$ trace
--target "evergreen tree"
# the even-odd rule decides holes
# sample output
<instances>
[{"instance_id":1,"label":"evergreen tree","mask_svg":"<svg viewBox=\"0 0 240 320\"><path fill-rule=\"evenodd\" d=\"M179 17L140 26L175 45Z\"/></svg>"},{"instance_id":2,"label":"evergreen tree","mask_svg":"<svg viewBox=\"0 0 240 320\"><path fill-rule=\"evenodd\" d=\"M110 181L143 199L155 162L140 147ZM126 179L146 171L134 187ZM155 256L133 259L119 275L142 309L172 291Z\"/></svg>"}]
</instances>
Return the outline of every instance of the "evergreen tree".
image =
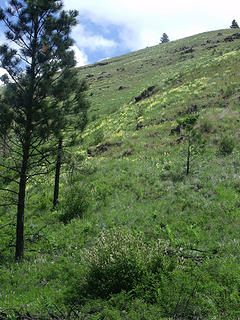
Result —
<instances>
[{"instance_id":1,"label":"evergreen tree","mask_svg":"<svg viewBox=\"0 0 240 320\"><path fill-rule=\"evenodd\" d=\"M160 40L161 43L165 43L169 42L169 38L167 34L165 33L164 32Z\"/></svg>"},{"instance_id":2,"label":"evergreen tree","mask_svg":"<svg viewBox=\"0 0 240 320\"><path fill-rule=\"evenodd\" d=\"M239 28L239 26L235 19L232 21L232 23L230 27L231 28Z\"/></svg>"},{"instance_id":3,"label":"evergreen tree","mask_svg":"<svg viewBox=\"0 0 240 320\"><path fill-rule=\"evenodd\" d=\"M71 48L73 42L70 36L71 29L76 23L77 11L63 11L63 2L58 0L9 0L8 9L0 9L0 19L4 22L6 29L5 35L8 41L14 43L11 47L7 44L0 46L0 66L8 72L1 79L5 84L4 96L1 101L0 110L5 110L6 116L0 118L0 126L7 128L9 133L8 142L9 157L7 162L2 160L0 164L2 168L0 176L11 185L17 184L10 192L17 197L17 215L15 260L23 259L24 251L24 220L26 187L30 178L45 173L47 168L44 164L48 161L49 150L45 144L51 135L58 136L64 128L65 122L65 113L61 109L61 104L50 98L55 96L54 90L59 87L59 83L71 78L71 68L75 66L74 54ZM1 138L6 134L6 130L0 130Z\"/></svg>"}]
</instances>

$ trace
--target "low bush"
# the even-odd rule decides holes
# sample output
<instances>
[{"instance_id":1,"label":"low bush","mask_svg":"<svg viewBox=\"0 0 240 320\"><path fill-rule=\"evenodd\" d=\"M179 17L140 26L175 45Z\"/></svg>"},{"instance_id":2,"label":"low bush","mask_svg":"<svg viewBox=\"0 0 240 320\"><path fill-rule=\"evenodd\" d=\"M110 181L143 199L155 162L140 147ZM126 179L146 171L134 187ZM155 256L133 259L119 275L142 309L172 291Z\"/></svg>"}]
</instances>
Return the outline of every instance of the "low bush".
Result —
<instances>
[{"instance_id":1,"label":"low bush","mask_svg":"<svg viewBox=\"0 0 240 320\"><path fill-rule=\"evenodd\" d=\"M163 241L159 239L154 242L147 242L143 234L115 229L111 231L103 231L91 249L82 252L82 257L80 271L75 282L66 294L66 302L82 305L83 301L109 301L110 305L113 298L115 302L115 309L123 310L123 304L127 313L127 304L141 299L143 303L158 306L159 317L169 317L185 319L207 319L224 314L229 315L231 320L236 314L236 307L240 300L240 296L236 289L240 284L240 278L236 276L236 265L232 265L233 273L229 274L227 265L218 266L219 261L215 259L214 253L201 253L196 250L173 247L168 241ZM232 280L236 285L232 287Z\"/></svg>"},{"instance_id":2,"label":"low bush","mask_svg":"<svg viewBox=\"0 0 240 320\"><path fill-rule=\"evenodd\" d=\"M235 146L235 140L231 137L225 136L224 135L220 141L219 148L219 152L224 155L231 154Z\"/></svg>"},{"instance_id":3,"label":"low bush","mask_svg":"<svg viewBox=\"0 0 240 320\"><path fill-rule=\"evenodd\" d=\"M80 276L74 286L73 292L76 296L72 298L79 300L88 298L90 299L95 298L108 299L114 294L118 294L123 291L128 292L135 296L142 295L142 290L148 286L152 280L154 273L168 274L169 266L174 265L177 261L175 256L166 255L167 248L169 243L160 241L154 244L148 243L145 239L143 233L136 234L132 232L119 229L115 229L111 231L103 231L91 249L85 250L82 253L81 270L86 270ZM146 299L154 300L154 294L154 292L146 291Z\"/></svg>"},{"instance_id":4,"label":"low bush","mask_svg":"<svg viewBox=\"0 0 240 320\"><path fill-rule=\"evenodd\" d=\"M78 186L71 187L66 193L65 197L62 202L60 208L60 218L59 216L60 221L61 221L66 224L74 218L82 218L83 214L87 211L88 208L90 203L89 194L88 190L85 187L77 185Z\"/></svg>"},{"instance_id":5,"label":"low bush","mask_svg":"<svg viewBox=\"0 0 240 320\"><path fill-rule=\"evenodd\" d=\"M103 298L106 298L113 294L119 293L123 290L128 292L134 289L136 285L140 282L147 270L147 260L149 260L149 254L147 245L141 240L141 236L135 236L131 233L118 230L114 232L103 231L93 249L85 251L85 262L87 265L88 269L85 286L86 293L91 296Z\"/></svg>"}]
</instances>

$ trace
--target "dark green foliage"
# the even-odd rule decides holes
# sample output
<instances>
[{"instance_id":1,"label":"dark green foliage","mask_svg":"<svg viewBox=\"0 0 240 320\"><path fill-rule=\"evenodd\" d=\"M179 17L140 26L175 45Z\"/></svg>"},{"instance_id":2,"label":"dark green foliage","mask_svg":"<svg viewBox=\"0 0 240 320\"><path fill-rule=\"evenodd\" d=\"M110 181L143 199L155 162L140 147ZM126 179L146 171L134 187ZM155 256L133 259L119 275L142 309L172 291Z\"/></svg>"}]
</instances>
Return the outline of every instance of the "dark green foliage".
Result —
<instances>
[{"instance_id":1,"label":"dark green foliage","mask_svg":"<svg viewBox=\"0 0 240 320\"><path fill-rule=\"evenodd\" d=\"M232 153L236 143L235 144L235 140L231 137L225 135L225 136L222 137L219 144L219 152L224 155L227 155Z\"/></svg>"},{"instance_id":2,"label":"dark green foliage","mask_svg":"<svg viewBox=\"0 0 240 320\"><path fill-rule=\"evenodd\" d=\"M12 115L11 111L7 105L6 104L3 98L0 95L0 142L1 146L2 156L4 159L7 157L7 139L12 123ZM0 173L0 177L3 178L3 177Z\"/></svg>"},{"instance_id":3,"label":"dark green foliage","mask_svg":"<svg viewBox=\"0 0 240 320\"><path fill-rule=\"evenodd\" d=\"M1 138L6 136L8 131L9 131L10 125L11 127L12 117L11 111L9 108L5 103L5 102L2 96L0 96L0 136Z\"/></svg>"},{"instance_id":4,"label":"dark green foliage","mask_svg":"<svg viewBox=\"0 0 240 320\"><path fill-rule=\"evenodd\" d=\"M164 32L160 40L161 43L165 43L169 42L169 38L167 34L165 33Z\"/></svg>"},{"instance_id":5,"label":"dark green foliage","mask_svg":"<svg viewBox=\"0 0 240 320\"><path fill-rule=\"evenodd\" d=\"M232 23L230 27L230 28L234 29L232 28L239 28L239 26L236 20L234 19L232 22Z\"/></svg>"},{"instance_id":6,"label":"dark green foliage","mask_svg":"<svg viewBox=\"0 0 240 320\"><path fill-rule=\"evenodd\" d=\"M190 115L183 118L177 119L177 122L180 126L188 131L190 131L194 128L193 127L197 121L199 117L199 115Z\"/></svg>"},{"instance_id":7,"label":"dark green foliage","mask_svg":"<svg viewBox=\"0 0 240 320\"><path fill-rule=\"evenodd\" d=\"M22 259L24 250L24 217L26 188L29 178L46 172L50 148L46 149L44 143L50 140L50 136L59 134L65 125L65 114L61 105L50 99L59 91L59 87L71 79L71 68L75 66L74 53L70 48L73 42L70 36L71 29L76 23L77 11L60 11L63 6L62 1L53 1L41 0L23 1L11 0L6 10L1 10L1 19L6 27L5 37L14 44L17 50L2 44L0 48L0 65L9 73L2 78L6 86L2 103L9 109L4 111L6 118L1 119L8 127L11 137L8 142L8 148L11 153L9 170L16 172L16 178L10 181L18 184L17 199L16 260ZM1 134L1 138L5 139L5 130ZM6 167L5 163L0 163L1 167Z\"/></svg>"}]
</instances>

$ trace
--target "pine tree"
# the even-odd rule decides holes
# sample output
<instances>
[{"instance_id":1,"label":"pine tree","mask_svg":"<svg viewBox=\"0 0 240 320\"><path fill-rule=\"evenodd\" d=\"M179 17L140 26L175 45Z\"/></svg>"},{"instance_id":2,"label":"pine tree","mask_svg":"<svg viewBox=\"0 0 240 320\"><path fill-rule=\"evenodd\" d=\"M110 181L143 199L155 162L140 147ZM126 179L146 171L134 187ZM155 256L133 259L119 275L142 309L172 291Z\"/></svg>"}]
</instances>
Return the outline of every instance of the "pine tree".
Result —
<instances>
[{"instance_id":1,"label":"pine tree","mask_svg":"<svg viewBox=\"0 0 240 320\"><path fill-rule=\"evenodd\" d=\"M169 38L167 34L165 33L164 32L160 40L161 43L165 43L169 42Z\"/></svg>"},{"instance_id":2,"label":"pine tree","mask_svg":"<svg viewBox=\"0 0 240 320\"><path fill-rule=\"evenodd\" d=\"M51 99L54 95L54 91L61 81L67 81L71 76L71 68L75 66L74 54L71 48L73 41L70 37L71 28L76 24L77 11L63 11L63 1L53 0L10 0L7 9L0 8L0 19L4 22L6 29L5 34L8 42L14 43L14 47L4 43L0 48L0 67L4 68L8 73L0 79L6 84L0 107L1 113L5 110L6 116L0 118L0 126L7 128L9 133L8 142L9 157L7 162L1 161L0 165L2 168L0 176L12 186L12 190L7 190L16 195L17 207L16 242L15 260L21 260L24 255L24 222L26 187L30 178L46 173L49 152L45 144L53 134L57 137L64 128L65 122L65 112L62 112L60 103L56 103L55 99ZM6 130L0 130L1 138L6 134Z\"/></svg>"},{"instance_id":3,"label":"pine tree","mask_svg":"<svg viewBox=\"0 0 240 320\"><path fill-rule=\"evenodd\" d=\"M239 28L239 26L235 19L232 21L232 23L230 27L231 28Z\"/></svg>"}]
</instances>

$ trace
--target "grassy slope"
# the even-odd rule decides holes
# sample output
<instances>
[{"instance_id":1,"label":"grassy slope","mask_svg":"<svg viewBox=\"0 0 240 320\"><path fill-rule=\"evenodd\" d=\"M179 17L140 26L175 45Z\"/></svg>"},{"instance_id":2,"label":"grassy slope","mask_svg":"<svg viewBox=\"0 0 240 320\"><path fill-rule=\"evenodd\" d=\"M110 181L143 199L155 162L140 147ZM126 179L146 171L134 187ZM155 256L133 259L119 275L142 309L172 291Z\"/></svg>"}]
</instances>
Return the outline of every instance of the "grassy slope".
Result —
<instances>
[{"instance_id":1,"label":"grassy slope","mask_svg":"<svg viewBox=\"0 0 240 320\"><path fill-rule=\"evenodd\" d=\"M215 270L223 287L219 287L218 294L211 295L211 282L206 294L208 301L199 314L209 319L214 316L220 318L237 319L239 301L239 242L240 216L239 203L240 181L239 176L240 162L239 157L240 41L224 42L225 37L234 34L237 30L222 30L202 34L166 44L144 49L127 55L107 60L105 65L94 65L79 69L79 76L89 78L92 105L89 115L90 122L83 135L83 142L70 150L74 171L71 185L68 170L63 174L61 198L77 189L88 201L82 219L75 219L66 225L58 221L59 214L67 209L60 209L56 212L50 212L51 181L49 177L43 186L32 184L29 188L28 212L26 218L27 242L25 263L14 265L11 260L11 249L3 250L13 235L12 227L0 229L2 242L2 262L0 271L1 305L3 309L24 307L33 312L38 312L49 306L54 310L54 303L62 297L65 287L69 287L69 278L74 278L78 272L82 248L90 248L101 231L118 226L144 233L149 242L160 238L170 242L173 246L211 252L211 267L206 267L205 275L214 274ZM195 145L190 167L190 174L186 176L186 155L187 143L184 130L179 133L171 134L171 130L177 127L177 121L190 114L199 114L196 128L205 142L205 148ZM104 301L96 300L85 306L86 316L81 319L102 319L105 311L106 319L120 319L118 307L107 307ZM127 319L137 319L140 313L147 319L159 319L159 311L148 304L143 309L139 301L128 310ZM235 141L235 148L230 155L219 154L220 142L224 134ZM133 99L150 86L155 86L155 95L136 103ZM219 301L215 296L226 290L225 300L230 308L218 306ZM9 209L8 215L1 215L2 224L9 222L9 218L15 214ZM32 236L39 230L38 236ZM126 87L119 91L120 86Z\"/></svg>"}]
</instances>

